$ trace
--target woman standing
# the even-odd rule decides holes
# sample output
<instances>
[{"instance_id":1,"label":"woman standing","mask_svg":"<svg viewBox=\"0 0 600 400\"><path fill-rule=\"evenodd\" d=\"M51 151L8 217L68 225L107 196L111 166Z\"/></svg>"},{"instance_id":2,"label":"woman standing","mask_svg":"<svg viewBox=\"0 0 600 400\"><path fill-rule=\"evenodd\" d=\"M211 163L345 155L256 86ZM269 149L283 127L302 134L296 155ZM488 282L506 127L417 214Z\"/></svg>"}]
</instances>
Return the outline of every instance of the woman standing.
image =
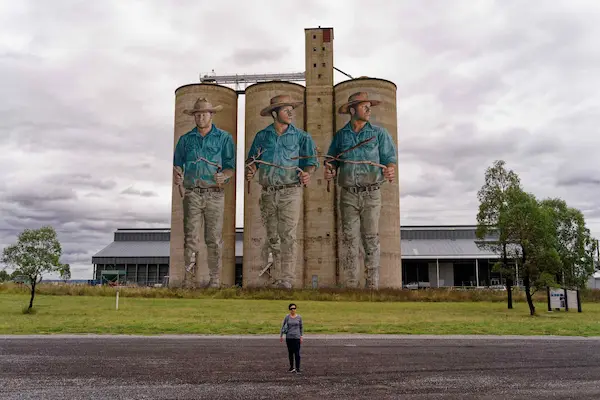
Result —
<instances>
[{"instance_id":1,"label":"woman standing","mask_svg":"<svg viewBox=\"0 0 600 400\"><path fill-rule=\"evenodd\" d=\"M290 367L288 371L300 373L300 346L303 340L303 325L301 316L296 313L296 305L292 302L288 307L290 313L284 318L280 333L280 342L283 342L283 334L286 333L286 341L288 352ZM294 357L295 359L295 369L294 366Z\"/></svg>"}]
</instances>

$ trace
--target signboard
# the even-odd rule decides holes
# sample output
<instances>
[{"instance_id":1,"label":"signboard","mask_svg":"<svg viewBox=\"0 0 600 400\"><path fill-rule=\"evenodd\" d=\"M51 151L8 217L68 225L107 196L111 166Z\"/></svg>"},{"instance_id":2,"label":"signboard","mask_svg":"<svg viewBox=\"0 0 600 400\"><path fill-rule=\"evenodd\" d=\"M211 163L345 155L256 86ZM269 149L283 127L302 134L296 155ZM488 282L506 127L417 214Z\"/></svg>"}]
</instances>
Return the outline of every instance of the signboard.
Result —
<instances>
[{"instance_id":1,"label":"signboard","mask_svg":"<svg viewBox=\"0 0 600 400\"><path fill-rule=\"evenodd\" d=\"M577 291L573 290L567 290L567 309L570 310L574 310L578 309L578 295Z\"/></svg>"},{"instance_id":2,"label":"signboard","mask_svg":"<svg viewBox=\"0 0 600 400\"><path fill-rule=\"evenodd\" d=\"M580 295L578 290L570 290L559 288L553 288L547 287L548 305L548 311L552 311L554 310L559 311L563 309L567 311L572 310L577 310L577 312L582 312L581 307Z\"/></svg>"}]
</instances>

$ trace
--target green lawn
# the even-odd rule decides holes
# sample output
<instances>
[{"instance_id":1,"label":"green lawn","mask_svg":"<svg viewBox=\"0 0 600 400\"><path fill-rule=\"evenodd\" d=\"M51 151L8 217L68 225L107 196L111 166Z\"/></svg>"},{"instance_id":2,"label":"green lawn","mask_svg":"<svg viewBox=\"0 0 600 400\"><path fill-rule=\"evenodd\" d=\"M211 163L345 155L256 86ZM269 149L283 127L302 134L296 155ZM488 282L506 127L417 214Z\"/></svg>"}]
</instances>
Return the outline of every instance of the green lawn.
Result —
<instances>
[{"instance_id":1,"label":"green lawn","mask_svg":"<svg viewBox=\"0 0 600 400\"><path fill-rule=\"evenodd\" d=\"M38 313L31 315L22 314L21 309L28 304L29 296L21 294L0 294L0 334L45 334L70 333L139 334L277 334L282 319L286 313L289 301L275 300L133 298L121 296L117 312L114 297L82 296L36 296L34 307ZM583 303L583 312L547 312L545 303L536 304L538 316L530 317L525 302L516 303L514 310L506 310L506 303L477 302L373 302L298 301L298 310L304 321L306 335L319 333L434 334L550 335L600 336L600 303Z\"/></svg>"}]
</instances>

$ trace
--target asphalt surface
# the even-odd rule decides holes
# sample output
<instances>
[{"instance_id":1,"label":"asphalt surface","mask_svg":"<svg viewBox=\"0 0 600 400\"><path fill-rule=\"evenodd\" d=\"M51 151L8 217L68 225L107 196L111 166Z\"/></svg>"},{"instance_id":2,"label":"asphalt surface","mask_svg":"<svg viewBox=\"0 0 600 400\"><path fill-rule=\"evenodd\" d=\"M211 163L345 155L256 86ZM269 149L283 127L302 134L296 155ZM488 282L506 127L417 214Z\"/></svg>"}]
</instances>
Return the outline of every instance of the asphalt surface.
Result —
<instances>
[{"instance_id":1,"label":"asphalt surface","mask_svg":"<svg viewBox=\"0 0 600 400\"><path fill-rule=\"evenodd\" d=\"M155 337L125 336L0 336L0 399L303 399L487 399L600 399L600 338L498 337L387 336L307 336L302 347L302 374L289 373L285 344L279 343L278 336L237 337L167 336Z\"/></svg>"}]
</instances>

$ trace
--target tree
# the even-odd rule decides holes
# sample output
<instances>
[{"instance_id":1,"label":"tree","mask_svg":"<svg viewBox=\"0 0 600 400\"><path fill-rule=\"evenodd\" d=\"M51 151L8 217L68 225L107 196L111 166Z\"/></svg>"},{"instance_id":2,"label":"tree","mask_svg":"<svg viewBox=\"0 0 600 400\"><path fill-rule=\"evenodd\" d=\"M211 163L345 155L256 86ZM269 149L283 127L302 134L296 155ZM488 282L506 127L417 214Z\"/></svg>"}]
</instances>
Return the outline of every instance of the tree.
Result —
<instances>
[{"instance_id":1,"label":"tree","mask_svg":"<svg viewBox=\"0 0 600 400\"><path fill-rule=\"evenodd\" d=\"M2 258L2 262L7 265L16 268L20 274L27 277L31 286L31 296L27 312L30 312L33 306L36 285L40 282L44 273L58 272L62 265L59 261L62 251L61 245L57 238L55 230L50 226L46 226L36 230L26 229L19 235L17 243L6 247L3 251Z\"/></svg>"},{"instance_id":2,"label":"tree","mask_svg":"<svg viewBox=\"0 0 600 400\"><path fill-rule=\"evenodd\" d=\"M0 273L0 282L10 281L10 274L8 274L5 270L1 270Z\"/></svg>"},{"instance_id":3,"label":"tree","mask_svg":"<svg viewBox=\"0 0 600 400\"><path fill-rule=\"evenodd\" d=\"M71 278L70 264L61 264L59 271L60 276L65 282Z\"/></svg>"},{"instance_id":4,"label":"tree","mask_svg":"<svg viewBox=\"0 0 600 400\"><path fill-rule=\"evenodd\" d=\"M501 223L501 215L506 212L508 191L512 188L522 188L518 175L511 170L507 171L503 160L498 160L485 171L485 182L477 195L480 203L477 218L477 228L476 235L478 239L478 247L499 255L501 262L494 266L494 271L500 271L506 279L508 309L512 309L512 284L515 273L514 267L510 266L508 262L508 247L510 240L507 230Z\"/></svg>"},{"instance_id":5,"label":"tree","mask_svg":"<svg viewBox=\"0 0 600 400\"><path fill-rule=\"evenodd\" d=\"M554 216L549 208L544 206L532 195L514 186L507 191L507 207L501 215L499 225L503 227L512 245L508 247L508 256L517 261L519 273L523 280L527 302L530 310L530 315L535 315L535 307L533 303L533 295L538 289L556 285L555 278L561 270L561 261L557 249L557 239L554 228Z\"/></svg>"},{"instance_id":6,"label":"tree","mask_svg":"<svg viewBox=\"0 0 600 400\"><path fill-rule=\"evenodd\" d=\"M596 250L597 242L592 236L585 224L585 219L582 212L574 208L568 207L565 201L561 199L553 198L555 199L545 199L540 203L551 213L553 220L553 229L557 240L556 247L558 253L562 264L561 268L561 272L559 277L563 285L569 288L581 288L585 287L587 281L594 272L594 257Z\"/></svg>"}]
</instances>

